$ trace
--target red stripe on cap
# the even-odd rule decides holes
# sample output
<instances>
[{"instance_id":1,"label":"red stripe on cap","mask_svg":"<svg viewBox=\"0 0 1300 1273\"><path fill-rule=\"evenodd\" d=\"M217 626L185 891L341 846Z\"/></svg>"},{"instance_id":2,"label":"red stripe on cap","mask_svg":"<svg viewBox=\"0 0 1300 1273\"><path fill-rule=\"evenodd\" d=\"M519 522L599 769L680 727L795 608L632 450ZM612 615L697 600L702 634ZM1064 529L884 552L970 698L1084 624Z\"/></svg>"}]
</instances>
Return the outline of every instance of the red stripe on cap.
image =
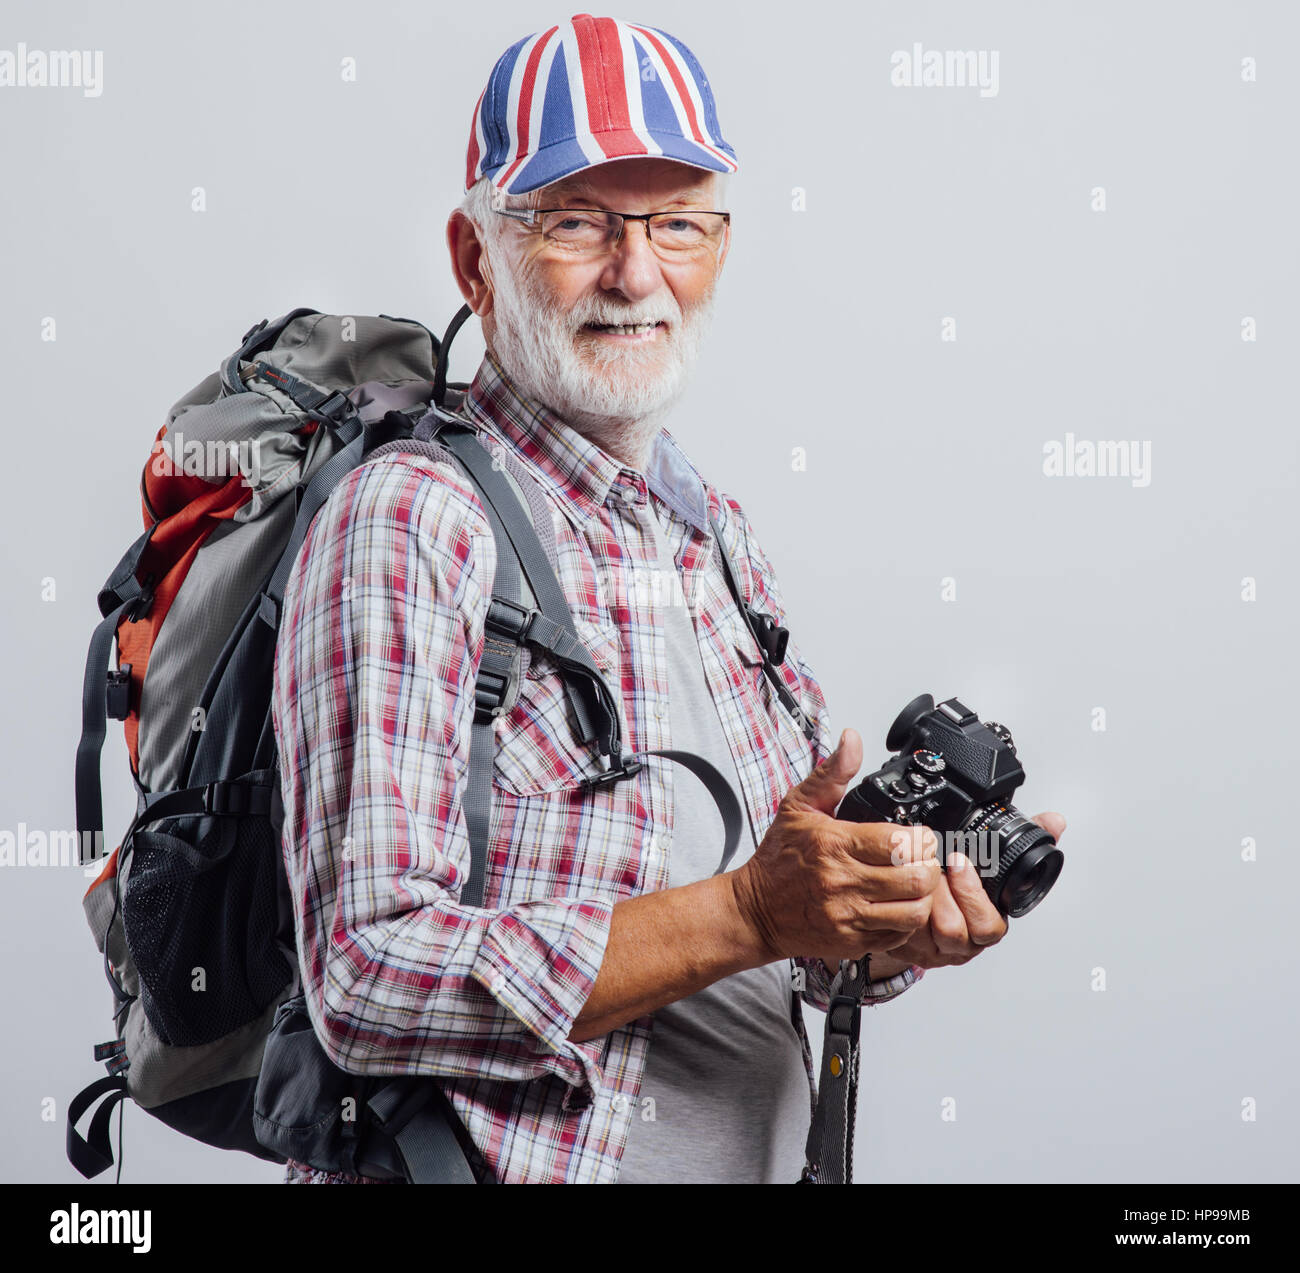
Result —
<instances>
[{"instance_id":1,"label":"red stripe on cap","mask_svg":"<svg viewBox=\"0 0 1300 1273\"><path fill-rule=\"evenodd\" d=\"M528 142L531 113L537 71L544 49L559 27L554 25L537 41L529 55L520 89L516 133L516 156L504 173L498 176L497 184L504 187L517 168L529 155Z\"/></svg>"},{"instance_id":2,"label":"red stripe on cap","mask_svg":"<svg viewBox=\"0 0 1300 1273\"><path fill-rule=\"evenodd\" d=\"M481 107L486 91L486 86L480 94L472 117L467 164L466 189L471 188L476 179L476 170L478 165L480 154L477 138Z\"/></svg>"},{"instance_id":3,"label":"red stripe on cap","mask_svg":"<svg viewBox=\"0 0 1300 1273\"><path fill-rule=\"evenodd\" d=\"M618 157L649 154L648 148L631 128L621 43L615 19L580 16L573 22L579 49L590 131L607 157Z\"/></svg>"}]
</instances>

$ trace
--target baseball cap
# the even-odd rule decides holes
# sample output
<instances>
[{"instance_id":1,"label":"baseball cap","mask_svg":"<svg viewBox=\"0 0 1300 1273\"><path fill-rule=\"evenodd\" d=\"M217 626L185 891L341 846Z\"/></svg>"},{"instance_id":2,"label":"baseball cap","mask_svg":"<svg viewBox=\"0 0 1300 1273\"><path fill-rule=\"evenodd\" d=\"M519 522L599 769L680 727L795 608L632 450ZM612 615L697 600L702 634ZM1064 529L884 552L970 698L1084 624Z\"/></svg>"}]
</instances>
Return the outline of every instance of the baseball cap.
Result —
<instances>
[{"instance_id":1,"label":"baseball cap","mask_svg":"<svg viewBox=\"0 0 1300 1273\"><path fill-rule=\"evenodd\" d=\"M582 13L514 43L497 61L475 107L468 148L465 191L486 174L503 193L523 194L600 163L632 157L663 157L715 172L735 172L739 165L733 148L722 138L713 95L699 62L683 42L656 27Z\"/></svg>"}]
</instances>

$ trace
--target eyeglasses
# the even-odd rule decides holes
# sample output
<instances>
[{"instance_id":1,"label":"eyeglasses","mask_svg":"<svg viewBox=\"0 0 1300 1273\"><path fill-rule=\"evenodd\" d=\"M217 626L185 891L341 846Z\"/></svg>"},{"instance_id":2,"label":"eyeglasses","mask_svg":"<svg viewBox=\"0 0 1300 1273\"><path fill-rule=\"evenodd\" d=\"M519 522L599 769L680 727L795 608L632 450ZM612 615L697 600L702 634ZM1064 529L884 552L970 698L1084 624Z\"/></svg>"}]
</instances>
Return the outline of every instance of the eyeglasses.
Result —
<instances>
[{"instance_id":1,"label":"eyeglasses","mask_svg":"<svg viewBox=\"0 0 1300 1273\"><path fill-rule=\"evenodd\" d=\"M652 247L663 257L684 258L704 253L716 245L730 221L730 212L687 210L649 214L632 214L581 208L531 209L494 209L498 214L540 229L544 239L558 250L580 256L600 254L621 241L628 221L643 221Z\"/></svg>"}]
</instances>

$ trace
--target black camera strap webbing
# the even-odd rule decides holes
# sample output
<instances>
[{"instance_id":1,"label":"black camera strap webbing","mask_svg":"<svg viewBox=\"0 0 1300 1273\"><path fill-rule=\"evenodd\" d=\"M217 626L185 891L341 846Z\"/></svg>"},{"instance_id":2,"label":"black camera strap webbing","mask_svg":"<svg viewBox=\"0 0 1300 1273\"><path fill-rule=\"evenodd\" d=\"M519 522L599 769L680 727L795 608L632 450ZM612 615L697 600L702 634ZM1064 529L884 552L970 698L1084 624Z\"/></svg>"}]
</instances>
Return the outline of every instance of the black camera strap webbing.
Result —
<instances>
[{"instance_id":1,"label":"black camera strap webbing","mask_svg":"<svg viewBox=\"0 0 1300 1273\"><path fill-rule=\"evenodd\" d=\"M784 645L774 659L770 642L764 639L756 625L759 620L771 621L771 617L759 613L745 599L741 585L729 555L725 549L719 527L715 519L710 514L710 524L713 532L715 556L720 561L729 586L747 628L759 648L763 669L777 696L806 738L811 741L816 739L815 726L777 672L776 667L784 658Z\"/></svg>"},{"instance_id":2,"label":"black camera strap webbing","mask_svg":"<svg viewBox=\"0 0 1300 1273\"><path fill-rule=\"evenodd\" d=\"M806 1165L800 1183L851 1184L858 1073L861 1002L870 979L870 956L865 956L859 961L843 961L831 985L816 1106L806 1145Z\"/></svg>"}]
</instances>

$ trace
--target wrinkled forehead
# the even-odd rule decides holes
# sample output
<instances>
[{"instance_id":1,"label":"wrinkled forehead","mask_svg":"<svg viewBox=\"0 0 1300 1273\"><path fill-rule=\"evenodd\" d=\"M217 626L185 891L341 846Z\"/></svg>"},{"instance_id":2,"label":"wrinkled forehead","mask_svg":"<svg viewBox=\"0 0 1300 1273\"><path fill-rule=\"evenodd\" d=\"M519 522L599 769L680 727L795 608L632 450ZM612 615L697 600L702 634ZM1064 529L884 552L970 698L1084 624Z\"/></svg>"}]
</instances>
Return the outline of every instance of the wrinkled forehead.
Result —
<instances>
[{"instance_id":1,"label":"wrinkled forehead","mask_svg":"<svg viewBox=\"0 0 1300 1273\"><path fill-rule=\"evenodd\" d=\"M659 205L706 202L714 195L716 174L686 165L673 165L674 171L656 173L653 180L648 181L643 173L635 173L621 164L613 163L577 173L531 192L526 197L529 206L542 207L587 201L596 206L612 206L631 197L639 199L651 198Z\"/></svg>"}]
</instances>

